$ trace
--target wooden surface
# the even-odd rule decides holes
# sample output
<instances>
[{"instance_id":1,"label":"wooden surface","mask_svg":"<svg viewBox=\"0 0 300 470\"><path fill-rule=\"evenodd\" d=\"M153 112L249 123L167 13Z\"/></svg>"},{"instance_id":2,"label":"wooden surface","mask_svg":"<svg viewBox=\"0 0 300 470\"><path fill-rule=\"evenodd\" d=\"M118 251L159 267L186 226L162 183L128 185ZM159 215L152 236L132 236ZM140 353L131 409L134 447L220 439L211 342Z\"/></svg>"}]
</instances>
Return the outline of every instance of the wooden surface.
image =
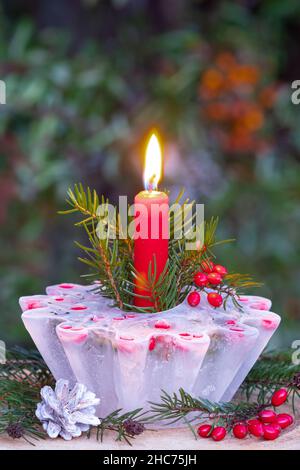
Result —
<instances>
[{"instance_id":1,"label":"wooden surface","mask_svg":"<svg viewBox=\"0 0 300 470\"><path fill-rule=\"evenodd\" d=\"M149 450L198 450L211 449L218 450L222 449L257 450L300 450L300 427L299 422L287 430L283 431L280 437L274 441L266 441L249 437L243 440L238 440L228 436L224 441L217 443L209 439L201 439L195 440L190 430L186 429L178 429L154 431L146 431L135 439L132 448L125 443L115 442L114 435L107 433L103 443L97 442L93 435L89 440L85 437L73 439L72 441L65 441L60 438L53 440L50 439L38 441L35 448L23 440L14 440L7 438L0 438L0 450L44 450L48 449L71 450L75 449L80 450L90 450L94 449L103 450L117 450L122 451L138 449Z\"/></svg>"}]
</instances>

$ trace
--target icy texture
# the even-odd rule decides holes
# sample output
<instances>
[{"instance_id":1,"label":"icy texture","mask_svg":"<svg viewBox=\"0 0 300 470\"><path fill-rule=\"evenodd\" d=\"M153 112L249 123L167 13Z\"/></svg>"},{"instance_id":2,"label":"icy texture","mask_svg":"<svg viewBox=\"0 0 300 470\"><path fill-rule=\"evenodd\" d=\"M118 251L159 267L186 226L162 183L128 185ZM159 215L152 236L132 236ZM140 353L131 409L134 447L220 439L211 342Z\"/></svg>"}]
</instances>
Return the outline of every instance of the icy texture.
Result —
<instances>
[{"instance_id":1,"label":"icy texture","mask_svg":"<svg viewBox=\"0 0 300 470\"><path fill-rule=\"evenodd\" d=\"M110 301L96 293L97 285L83 286L76 284L61 284L46 288L47 294L21 298L22 317L24 324L56 379L66 379L72 384L81 382L101 399L97 412L98 416L103 416L118 408L129 410L147 406L147 401L158 401L162 390L172 393L183 387L187 392L215 401L227 401L231 399L277 328L281 317L270 311L271 300L254 296L242 296L239 300L244 312L236 309L233 304L227 303L226 312L222 307L214 309L208 304L205 293L201 295L201 304L197 307L191 307L185 302L169 311L156 314L127 314L112 306Z\"/></svg>"}]
</instances>

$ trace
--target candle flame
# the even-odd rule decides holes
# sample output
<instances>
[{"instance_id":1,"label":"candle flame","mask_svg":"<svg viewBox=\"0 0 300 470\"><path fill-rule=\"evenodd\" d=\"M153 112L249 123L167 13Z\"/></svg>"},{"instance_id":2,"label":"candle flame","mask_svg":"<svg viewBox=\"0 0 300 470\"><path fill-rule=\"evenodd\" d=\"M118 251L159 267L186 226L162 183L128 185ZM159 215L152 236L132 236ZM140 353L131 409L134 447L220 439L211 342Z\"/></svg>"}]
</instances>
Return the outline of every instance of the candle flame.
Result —
<instances>
[{"instance_id":1,"label":"candle flame","mask_svg":"<svg viewBox=\"0 0 300 470\"><path fill-rule=\"evenodd\" d=\"M150 191L152 190L156 190L159 181L161 176L161 169L162 161L161 150L159 142L157 135L153 133L150 138L147 146L146 153L145 161L144 178L144 183L145 189Z\"/></svg>"}]
</instances>

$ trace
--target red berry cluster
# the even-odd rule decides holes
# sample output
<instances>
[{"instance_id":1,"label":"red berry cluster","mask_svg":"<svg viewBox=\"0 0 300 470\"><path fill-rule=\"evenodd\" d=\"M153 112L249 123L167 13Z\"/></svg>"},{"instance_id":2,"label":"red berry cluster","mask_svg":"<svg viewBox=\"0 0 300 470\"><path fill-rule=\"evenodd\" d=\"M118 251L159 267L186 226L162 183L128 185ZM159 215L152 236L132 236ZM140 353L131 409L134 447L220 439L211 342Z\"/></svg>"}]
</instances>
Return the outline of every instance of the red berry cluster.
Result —
<instances>
[{"instance_id":1,"label":"red berry cluster","mask_svg":"<svg viewBox=\"0 0 300 470\"><path fill-rule=\"evenodd\" d=\"M203 261L201 264L201 271L195 273L194 278L194 283L197 287L201 289L205 289L205 287L216 288L222 284L224 276L228 273L226 268L222 265L216 264L209 260L210 261ZM223 298L219 293L215 292L210 292L207 296L208 303L214 307L220 307L223 302ZM201 299L199 292L193 290L188 296L188 301L189 305L194 307L198 305Z\"/></svg>"},{"instance_id":2,"label":"red berry cluster","mask_svg":"<svg viewBox=\"0 0 300 470\"><path fill-rule=\"evenodd\" d=\"M248 435L263 438L266 440L272 440L277 439L283 429L285 429L293 423L293 417L286 413L276 414L273 410L265 409L259 413L256 419L251 419L246 422L237 422L232 427L232 432L235 438L239 439L243 439ZM203 424L198 427L198 435L204 438L211 437L214 441L219 441L225 438L227 431L224 426L215 426L208 424ZM283 389L276 390L273 395L270 403L275 407L281 406L286 401L288 394L287 390L282 388Z\"/></svg>"}]
</instances>

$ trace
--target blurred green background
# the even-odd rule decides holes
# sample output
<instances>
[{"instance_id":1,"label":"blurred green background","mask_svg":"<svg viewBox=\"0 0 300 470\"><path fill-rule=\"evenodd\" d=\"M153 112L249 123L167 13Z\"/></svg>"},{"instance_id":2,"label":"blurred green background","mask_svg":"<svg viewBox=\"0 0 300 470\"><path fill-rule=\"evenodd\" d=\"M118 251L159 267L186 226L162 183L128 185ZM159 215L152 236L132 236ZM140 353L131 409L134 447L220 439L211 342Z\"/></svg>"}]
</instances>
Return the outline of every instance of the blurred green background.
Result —
<instances>
[{"instance_id":1,"label":"blurred green background","mask_svg":"<svg viewBox=\"0 0 300 470\"><path fill-rule=\"evenodd\" d=\"M1 290L0 338L10 343L29 344L30 340L20 320L18 296L43 292L46 285L62 281L78 281L85 268L79 263L73 241L78 235L69 218L58 216L56 211L65 207L65 194L69 185L81 181L116 201L119 194L127 194L131 199L142 186L142 152L145 136L153 125L160 130L164 143L165 167L164 185L174 194L184 185L189 196L205 204L206 215L220 215L219 237L236 237L236 243L219 249L219 261L233 270L252 273L266 284L256 293L272 297L274 311L283 315L283 323L273 345L290 345L292 340L300 337L299 267L300 263L299 234L300 208L300 107L291 103L291 82L300 78L299 44L300 36L300 4L298 0L191 1L171 0L1 0L0 5L0 78L7 83L7 105L0 105L0 160Z\"/></svg>"}]
</instances>

